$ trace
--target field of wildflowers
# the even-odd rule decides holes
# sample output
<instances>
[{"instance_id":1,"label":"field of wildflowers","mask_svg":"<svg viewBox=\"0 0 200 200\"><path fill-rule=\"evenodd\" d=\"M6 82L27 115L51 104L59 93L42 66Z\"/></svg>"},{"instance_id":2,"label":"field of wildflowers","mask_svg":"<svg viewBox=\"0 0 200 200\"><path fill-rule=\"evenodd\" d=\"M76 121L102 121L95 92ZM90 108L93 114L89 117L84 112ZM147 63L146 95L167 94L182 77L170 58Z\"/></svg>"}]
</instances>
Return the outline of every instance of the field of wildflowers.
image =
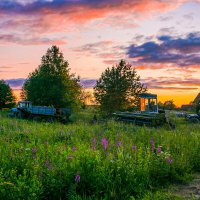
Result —
<instances>
[{"instance_id":1,"label":"field of wildflowers","mask_svg":"<svg viewBox=\"0 0 200 200\"><path fill-rule=\"evenodd\" d=\"M155 128L136 126L132 124L123 124L118 122L110 121L98 124L90 124L84 120L65 125L57 123L41 123L23 120L8 118L0 113L0 199L64 199L76 200L87 199L100 199L104 200L115 199L123 200L130 199L176 199L168 194L160 192L162 188L167 186L173 183L186 181L192 173L200 171L200 124L190 124L180 121L175 130L171 130L167 127Z\"/></svg>"}]
</instances>

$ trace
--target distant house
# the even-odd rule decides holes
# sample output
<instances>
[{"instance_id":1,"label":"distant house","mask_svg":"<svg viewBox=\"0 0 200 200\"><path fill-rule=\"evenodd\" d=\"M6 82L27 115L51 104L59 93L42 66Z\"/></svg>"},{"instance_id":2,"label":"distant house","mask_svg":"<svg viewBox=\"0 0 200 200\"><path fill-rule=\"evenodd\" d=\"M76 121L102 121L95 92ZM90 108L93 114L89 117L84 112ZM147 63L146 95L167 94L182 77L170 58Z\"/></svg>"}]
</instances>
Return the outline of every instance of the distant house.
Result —
<instances>
[{"instance_id":1,"label":"distant house","mask_svg":"<svg viewBox=\"0 0 200 200\"><path fill-rule=\"evenodd\" d=\"M182 105L180 109L185 111L189 111L194 110L195 106L200 100L200 92L196 97L191 104L188 104Z\"/></svg>"},{"instance_id":2,"label":"distant house","mask_svg":"<svg viewBox=\"0 0 200 200\"><path fill-rule=\"evenodd\" d=\"M200 92L196 97L193 102L193 104L198 104L196 103L200 102Z\"/></svg>"},{"instance_id":3,"label":"distant house","mask_svg":"<svg viewBox=\"0 0 200 200\"><path fill-rule=\"evenodd\" d=\"M189 111L193 109L193 104L184 104L186 105L182 105L180 109L185 111Z\"/></svg>"}]
</instances>

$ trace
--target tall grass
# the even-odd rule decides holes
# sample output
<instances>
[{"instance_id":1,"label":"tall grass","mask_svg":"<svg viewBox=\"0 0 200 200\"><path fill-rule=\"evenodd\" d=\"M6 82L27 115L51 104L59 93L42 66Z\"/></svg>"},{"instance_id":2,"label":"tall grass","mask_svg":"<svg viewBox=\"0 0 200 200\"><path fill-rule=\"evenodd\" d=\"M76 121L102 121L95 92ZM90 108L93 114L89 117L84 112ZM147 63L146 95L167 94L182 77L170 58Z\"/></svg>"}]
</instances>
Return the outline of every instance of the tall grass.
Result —
<instances>
[{"instance_id":1,"label":"tall grass","mask_svg":"<svg viewBox=\"0 0 200 200\"><path fill-rule=\"evenodd\" d=\"M171 183L185 181L193 172L200 171L200 125L196 124L190 124L180 121L175 130L171 130L166 127L156 128L143 127L111 121L99 124L89 124L86 119L71 124L65 125L57 123L39 123L23 120L6 118L4 115L0 115L0 199L143 199L150 199L151 192L158 190L161 186L165 186ZM78 116L84 116L83 113ZM158 193L157 196L163 196Z\"/></svg>"}]
</instances>

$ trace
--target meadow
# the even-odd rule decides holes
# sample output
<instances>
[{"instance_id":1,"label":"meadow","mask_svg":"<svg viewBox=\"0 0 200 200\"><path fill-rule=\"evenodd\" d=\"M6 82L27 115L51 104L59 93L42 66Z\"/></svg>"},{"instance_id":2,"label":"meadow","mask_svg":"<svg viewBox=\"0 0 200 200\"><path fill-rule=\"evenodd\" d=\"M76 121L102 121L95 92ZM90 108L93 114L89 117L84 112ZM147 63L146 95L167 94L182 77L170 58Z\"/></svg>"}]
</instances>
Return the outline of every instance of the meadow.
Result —
<instances>
[{"instance_id":1,"label":"meadow","mask_svg":"<svg viewBox=\"0 0 200 200\"><path fill-rule=\"evenodd\" d=\"M90 116L87 110L77 115L71 116L74 122L66 125L58 123L35 122L31 121L11 118L6 117L5 113L0 113L0 199L10 200L27 199L33 200L40 199L50 199L89 200L96 199L107 200L111 199L128 200L141 199L146 200L155 199L182 199L167 192L163 189L175 183L182 183L190 180L193 174L200 171L200 124L190 124L182 119L176 119L177 125L176 129L172 130L167 126L155 128L117 122L110 120L95 124L90 123Z\"/></svg>"}]
</instances>

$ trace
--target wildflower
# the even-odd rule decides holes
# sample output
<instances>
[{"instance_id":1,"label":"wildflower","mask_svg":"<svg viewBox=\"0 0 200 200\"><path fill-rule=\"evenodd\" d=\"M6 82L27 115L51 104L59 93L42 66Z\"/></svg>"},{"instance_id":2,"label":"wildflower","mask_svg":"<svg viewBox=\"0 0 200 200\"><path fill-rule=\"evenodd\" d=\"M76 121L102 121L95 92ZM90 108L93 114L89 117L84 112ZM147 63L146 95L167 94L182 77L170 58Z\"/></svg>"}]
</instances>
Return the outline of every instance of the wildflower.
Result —
<instances>
[{"instance_id":1,"label":"wildflower","mask_svg":"<svg viewBox=\"0 0 200 200\"><path fill-rule=\"evenodd\" d=\"M137 149L136 145L132 145L132 149L133 151Z\"/></svg>"},{"instance_id":2,"label":"wildflower","mask_svg":"<svg viewBox=\"0 0 200 200\"><path fill-rule=\"evenodd\" d=\"M53 165L49 165L48 169L51 171L53 170Z\"/></svg>"},{"instance_id":3,"label":"wildflower","mask_svg":"<svg viewBox=\"0 0 200 200\"><path fill-rule=\"evenodd\" d=\"M152 145L151 149L152 151L153 153L155 149L155 145Z\"/></svg>"},{"instance_id":4,"label":"wildflower","mask_svg":"<svg viewBox=\"0 0 200 200\"><path fill-rule=\"evenodd\" d=\"M102 138L101 142L104 149L105 150L106 150L108 145L108 140L107 142L106 138Z\"/></svg>"},{"instance_id":5,"label":"wildflower","mask_svg":"<svg viewBox=\"0 0 200 200\"><path fill-rule=\"evenodd\" d=\"M117 145L119 148L122 144L121 141L118 141Z\"/></svg>"},{"instance_id":6,"label":"wildflower","mask_svg":"<svg viewBox=\"0 0 200 200\"><path fill-rule=\"evenodd\" d=\"M68 159L72 159L72 156L70 155L69 154Z\"/></svg>"},{"instance_id":7,"label":"wildflower","mask_svg":"<svg viewBox=\"0 0 200 200\"><path fill-rule=\"evenodd\" d=\"M96 145L96 139L94 137L92 140L93 145Z\"/></svg>"},{"instance_id":8,"label":"wildflower","mask_svg":"<svg viewBox=\"0 0 200 200\"><path fill-rule=\"evenodd\" d=\"M152 139L151 138L150 143L152 147L151 148L152 152L154 152L155 146L154 140Z\"/></svg>"},{"instance_id":9,"label":"wildflower","mask_svg":"<svg viewBox=\"0 0 200 200\"><path fill-rule=\"evenodd\" d=\"M94 137L92 140L92 149L95 150L96 150L96 139Z\"/></svg>"},{"instance_id":10,"label":"wildflower","mask_svg":"<svg viewBox=\"0 0 200 200\"><path fill-rule=\"evenodd\" d=\"M76 147L73 147L72 151L75 152L76 151Z\"/></svg>"},{"instance_id":11,"label":"wildflower","mask_svg":"<svg viewBox=\"0 0 200 200\"><path fill-rule=\"evenodd\" d=\"M49 166L49 162L50 161L46 160L45 165L46 167Z\"/></svg>"},{"instance_id":12,"label":"wildflower","mask_svg":"<svg viewBox=\"0 0 200 200\"><path fill-rule=\"evenodd\" d=\"M154 140L152 139L151 138L150 143L153 147L154 145Z\"/></svg>"},{"instance_id":13,"label":"wildflower","mask_svg":"<svg viewBox=\"0 0 200 200\"><path fill-rule=\"evenodd\" d=\"M161 152L161 147L160 145L157 149L157 153L160 154Z\"/></svg>"},{"instance_id":14,"label":"wildflower","mask_svg":"<svg viewBox=\"0 0 200 200\"><path fill-rule=\"evenodd\" d=\"M36 154L37 150L36 148L32 148L32 153L35 154Z\"/></svg>"},{"instance_id":15,"label":"wildflower","mask_svg":"<svg viewBox=\"0 0 200 200\"><path fill-rule=\"evenodd\" d=\"M75 182L78 182L76 183L80 182L80 175L78 174L76 174L75 178Z\"/></svg>"},{"instance_id":16,"label":"wildflower","mask_svg":"<svg viewBox=\"0 0 200 200\"><path fill-rule=\"evenodd\" d=\"M172 159L171 156L167 156L166 159L166 160L170 165L172 163Z\"/></svg>"}]
</instances>

